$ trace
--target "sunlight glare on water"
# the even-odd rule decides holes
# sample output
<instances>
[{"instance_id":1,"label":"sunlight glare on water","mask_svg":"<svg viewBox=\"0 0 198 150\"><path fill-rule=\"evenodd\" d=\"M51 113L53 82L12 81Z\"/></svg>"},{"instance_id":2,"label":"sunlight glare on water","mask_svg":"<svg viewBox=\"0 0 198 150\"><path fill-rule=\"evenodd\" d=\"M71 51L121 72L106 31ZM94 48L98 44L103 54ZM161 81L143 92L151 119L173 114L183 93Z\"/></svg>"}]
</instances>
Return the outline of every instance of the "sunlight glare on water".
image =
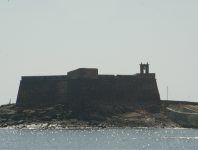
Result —
<instances>
[{"instance_id":1,"label":"sunlight glare on water","mask_svg":"<svg viewBox=\"0 0 198 150\"><path fill-rule=\"evenodd\" d=\"M0 149L17 149L24 150L28 149L33 150L45 150L63 149L72 150L76 149L81 150L124 150L150 149L154 150L165 149L171 150L180 149L180 150L185 149L197 150L198 144L198 131L193 129L170 129L148 128L118 128L114 129L98 129L76 130L31 130L25 129L21 130L9 129L0 129L1 138L0 139Z\"/></svg>"}]
</instances>

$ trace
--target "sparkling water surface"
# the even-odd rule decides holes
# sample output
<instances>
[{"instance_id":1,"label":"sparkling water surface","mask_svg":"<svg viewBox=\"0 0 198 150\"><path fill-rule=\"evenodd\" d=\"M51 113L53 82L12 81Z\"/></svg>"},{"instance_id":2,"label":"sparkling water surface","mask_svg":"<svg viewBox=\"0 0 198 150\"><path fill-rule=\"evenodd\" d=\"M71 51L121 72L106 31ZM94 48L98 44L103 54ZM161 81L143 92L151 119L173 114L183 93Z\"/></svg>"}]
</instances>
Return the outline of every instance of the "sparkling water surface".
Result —
<instances>
[{"instance_id":1,"label":"sparkling water surface","mask_svg":"<svg viewBox=\"0 0 198 150\"><path fill-rule=\"evenodd\" d=\"M20 130L12 129L0 129L0 150L142 150L146 149L157 150L183 150L181 149L190 150L198 150L198 130L194 129L171 129L149 128L118 128L116 129L98 129L76 130L32 130L24 129Z\"/></svg>"}]
</instances>

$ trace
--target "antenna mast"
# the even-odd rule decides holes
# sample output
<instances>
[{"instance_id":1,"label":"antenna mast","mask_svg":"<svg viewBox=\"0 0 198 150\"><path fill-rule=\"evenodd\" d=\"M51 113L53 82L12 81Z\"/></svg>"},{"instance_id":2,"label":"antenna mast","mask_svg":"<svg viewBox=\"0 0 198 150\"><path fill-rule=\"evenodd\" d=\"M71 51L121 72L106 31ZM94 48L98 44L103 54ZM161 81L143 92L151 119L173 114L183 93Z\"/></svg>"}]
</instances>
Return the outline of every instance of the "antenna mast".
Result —
<instances>
[{"instance_id":1,"label":"antenna mast","mask_svg":"<svg viewBox=\"0 0 198 150\"><path fill-rule=\"evenodd\" d=\"M167 85L167 101L169 98L169 89Z\"/></svg>"}]
</instances>

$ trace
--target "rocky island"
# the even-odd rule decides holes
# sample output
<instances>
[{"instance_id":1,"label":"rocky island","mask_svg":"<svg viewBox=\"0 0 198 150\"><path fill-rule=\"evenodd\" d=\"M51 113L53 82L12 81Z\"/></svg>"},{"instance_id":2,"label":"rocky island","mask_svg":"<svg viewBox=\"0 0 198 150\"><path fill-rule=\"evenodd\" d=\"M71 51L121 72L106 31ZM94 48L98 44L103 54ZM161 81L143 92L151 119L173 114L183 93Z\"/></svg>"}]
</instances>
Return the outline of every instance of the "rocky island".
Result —
<instances>
[{"instance_id":1,"label":"rocky island","mask_svg":"<svg viewBox=\"0 0 198 150\"><path fill-rule=\"evenodd\" d=\"M98 75L98 69L94 68L80 68L76 70L68 72L67 75L49 76L23 76L20 84L16 104L0 105L0 127L29 128L51 129L56 128L88 128L99 127L103 128L108 127L182 127L180 126L189 127L196 127L196 121L192 126L189 124L183 124L176 120L180 119L173 114L169 110L167 114L167 108L171 106L175 108L184 107L189 104L188 102L166 101L161 101L156 80L154 73L149 73L149 64L144 64L140 63L140 73L133 75ZM197 103L192 103L193 106L198 106Z\"/></svg>"},{"instance_id":2,"label":"rocky island","mask_svg":"<svg viewBox=\"0 0 198 150\"><path fill-rule=\"evenodd\" d=\"M104 112L106 113L96 112L85 112L81 114L77 114L67 109L62 105L58 105L51 107L39 108L27 108L23 109L19 108L14 104L10 104L6 105L2 105L0 108L0 127L7 128L15 128L22 129L20 128L39 129L80 129L93 128L122 127L158 127L162 128L167 127L169 128L174 127L181 127L179 124L175 123L168 118L164 113L151 113L144 110L140 110L132 111L128 110L125 108L114 108L113 107L114 111Z\"/></svg>"}]
</instances>

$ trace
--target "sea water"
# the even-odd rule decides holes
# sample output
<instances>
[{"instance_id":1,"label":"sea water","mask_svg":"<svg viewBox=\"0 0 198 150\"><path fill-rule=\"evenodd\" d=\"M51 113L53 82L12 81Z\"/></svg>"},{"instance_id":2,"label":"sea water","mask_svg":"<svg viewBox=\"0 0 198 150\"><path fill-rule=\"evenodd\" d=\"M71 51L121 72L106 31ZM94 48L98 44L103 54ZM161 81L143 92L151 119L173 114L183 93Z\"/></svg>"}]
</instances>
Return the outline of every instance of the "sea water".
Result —
<instances>
[{"instance_id":1,"label":"sea water","mask_svg":"<svg viewBox=\"0 0 198 150\"><path fill-rule=\"evenodd\" d=\"M150 128L112 128L110 129L97 129L75 130L40 130L18 129L20 130L12 129L0 129L0 150L145 150L183 150L198 150L198 130L192 129L172 129Z\"/></svg>"}]
</instances>

